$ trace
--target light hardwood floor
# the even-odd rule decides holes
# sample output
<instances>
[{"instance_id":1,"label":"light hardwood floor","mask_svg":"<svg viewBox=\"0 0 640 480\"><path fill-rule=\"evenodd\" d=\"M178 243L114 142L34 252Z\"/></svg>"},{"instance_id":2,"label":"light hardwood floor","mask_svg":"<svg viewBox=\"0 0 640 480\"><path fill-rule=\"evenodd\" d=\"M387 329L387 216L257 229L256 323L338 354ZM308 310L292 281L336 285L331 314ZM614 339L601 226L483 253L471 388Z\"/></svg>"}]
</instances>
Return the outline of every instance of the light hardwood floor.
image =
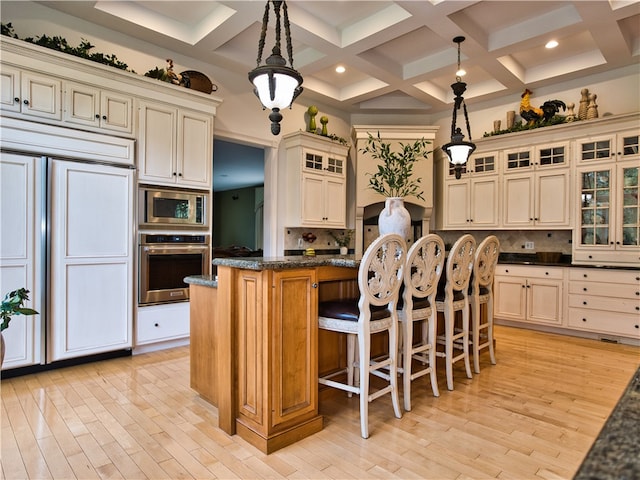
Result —
<instances>
[{"instance_id":1,"label":"light hardwood floor","mask_svg":"<svg viewBox=\"0 0 640 480\"><path fill-rule=\"evenodd\" d=\"M1 445L2 479L125 478L129 479L200 478L312 478L316 479L375 478L466 479L470 478L571 479L640 362L640 348L502 327L496 327L498 365L490 366L487 352L482 355L481 373L468 381L462 367L455 366L455 391L447 391L443 372L439 372L441 397L433 398L426 376L413 383L413 410L395 420L388 395L373 402L370 407L370 439L360 438L358 400L339 392L321 397L321 413L326 417L323 431L267 456L236 436L231 438L217 429L216 410L189 388L189 351L187 347L55 370L2 381Z\"/></svg>"}]
</instances>

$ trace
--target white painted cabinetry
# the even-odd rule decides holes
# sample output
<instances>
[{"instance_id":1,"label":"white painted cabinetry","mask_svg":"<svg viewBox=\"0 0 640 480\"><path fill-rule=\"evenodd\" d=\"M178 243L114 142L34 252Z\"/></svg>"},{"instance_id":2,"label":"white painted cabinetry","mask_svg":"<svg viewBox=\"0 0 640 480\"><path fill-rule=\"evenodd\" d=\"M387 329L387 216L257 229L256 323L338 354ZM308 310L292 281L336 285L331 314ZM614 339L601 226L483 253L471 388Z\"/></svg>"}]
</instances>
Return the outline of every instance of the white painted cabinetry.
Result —
<instances>
[{"instance_id":1,"label":"white painted cabinetry","mask_svg":"<svg viewBox=\"0 0 640 480\"><path fill-rule=\"evenodd\" d=\"M567 327L584 331L589 331L607 335L628 337L640 341L640 271L587 268L569 268L569 298Z\"/></svg>"},{"instance_id":2,"label":"white painted cabinetry","mask_svg":"<svg viewBox=\"0 0 640 480\"><path fill-rule=\"evenodd\" d=\"M147 183L210 189L212 184L213 141L213 117L199 112L179 108L166 104L141 101L138 108L139 114L139 138L138 147L139 181Z\"/></svg>"},{"instance_id":3,"label":"white painted cabinetry","mask_svg":"<svg viewBox=\"0 0 640 480\"><path fill-rule=\"evenodd\" d=\"M561 326L563 319L563 299L564 267L531 266L525 265L499 264L496 268L494 283L495 298L494 303L494 317L498 319L557 326Z\"/></svg>"},{"instance_id":4,"label":"white painted cabinetry","mask_svg":"<svg viewBox=\"0 0 640 480\"><path fill-rule=\"evenodd\" d=\"M640 135L636 130L617 134L577 140L580 158L576 178L576 207L577 227L574 231L573 240L573 261L581 264L640 265L640 140Z\"/></svg>"},{"instance_id":5,"label":"white painted cabinetry","mask_svg":"<svg viewBox=\"0 0 640 480\"><path fill-rule=\"evenodd\" d=\"M70 82L64 82L64 105L63 120L69 123L99 128L109 132L115 132L132 134L133 128L133 98L119 93L101 90L87 85Z\"/></svg>"},{"instance_id":6,"label":"white painted cabinetry","mask_svg":"<svg viewBox=\"0 0 640 480\"><path fill-rule=\"evenodd\" d=\"M551 228L570 227L570 192L569 143L565 142L552 145L541 145L524 149L507 150L503 152L503 216L502 225L506 228Z\"/></svg>"},{"instance_id":7,"label":"white painted cabinetry","mask_svg":"<svg viewBox=\"0 0 640 480\"><path fill-rule=\"evenodd\" d=\"M285 193L279 197L279 204L284 216L284 227L323 227L346 228L346 191L347 147L325 137L305 132L297 132L283 137L280 147L279 183L278 188Z\"/></svg>"},{"instance_id":8,"label":"white painted cabinetry","mask_svg":"<svg viewBox=\"0 0 640 480\"><path fill-rule=\"evenodd\" d=\"M0 73L1 91L0 109L11 112L16 112L35 119L61 120L61 101L62 81L54 77L21 70L10 66L3 66Z\"/></svg>"},{"instance_id":9,"label":"white painted cabinetry","mask_svg":"<svg viewBox=\"0 0 640 480\"><path fill-rule=\"evenodd\" d=\"M23 287L30 291L30 302L25 305L41 313L34 316L16 316L10 321L9 328L2 332L6 346L6 351L3 365L4 369L22 367L40 363L42 342L41 329L44 312L42 302L40 278L36 273L43 260L43 249L38 237L37 223L36 219L39 218L41 194L36 187L39 179L38 165L33 157L2 152L0 159L0 214L2 221L0 248L0 292L2 296L16 289Z\"/></svg>"},{"instance_id":10,"label":"white painted cabinetry","mask_svg":"<svg viewBox=\"0 0 640 480\"><path fill-rule=\"evenodd\" d=\"M486 152L473 155L470 160L471 167L463 171L460 179L455 179L454 172L451 168L445 180L444 191L444 229L485 229L499 226L500 222L499 197L498 152Z\"/></svg>"},{"instance_id":11,"label":"white painted cabinetry","mask_svg":"<svg viewBox=\"0 0 640 480\"><path fill-rule=\"evenodd\" d=\"M132 347L134 278L133 273L134 178L132 169L112 166L87 164L54 160L50 162L51 172L51 246L50 345L49 360L54 361Z\"/></svg>"}]
</instances>

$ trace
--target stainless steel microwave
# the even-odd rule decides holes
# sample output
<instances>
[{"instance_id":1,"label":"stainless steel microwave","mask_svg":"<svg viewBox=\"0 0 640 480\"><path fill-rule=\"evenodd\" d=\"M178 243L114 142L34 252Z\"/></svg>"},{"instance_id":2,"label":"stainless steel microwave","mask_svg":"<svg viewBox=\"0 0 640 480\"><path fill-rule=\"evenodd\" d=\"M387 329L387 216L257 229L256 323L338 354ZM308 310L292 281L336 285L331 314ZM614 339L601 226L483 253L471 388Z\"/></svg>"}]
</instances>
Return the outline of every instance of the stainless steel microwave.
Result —
<instances>
[{"instance_id":1,"label":"stainless steel microwave","mask_svg":"<svg viewBox=\"0 0 640 480\"><path fill-rule=\"evenodd\" d=\"M207 218L208 201L209 197L208 193L192 191L161 189L150 187L142 187L139 191L140 196L139 201L140 214L139 219L140 226L193 227L207 227L208 223Z\"/></svg>"}]
</instances>

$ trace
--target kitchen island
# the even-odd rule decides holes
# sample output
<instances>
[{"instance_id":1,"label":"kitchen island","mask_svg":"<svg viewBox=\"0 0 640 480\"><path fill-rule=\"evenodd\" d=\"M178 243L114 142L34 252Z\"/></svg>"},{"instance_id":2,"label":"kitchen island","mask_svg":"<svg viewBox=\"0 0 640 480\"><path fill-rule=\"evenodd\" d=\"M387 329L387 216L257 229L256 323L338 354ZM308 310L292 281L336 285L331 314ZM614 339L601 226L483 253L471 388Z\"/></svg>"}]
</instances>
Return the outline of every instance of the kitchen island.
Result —
<instances>
[{"instance_id":1,"label":"kitchen island","mask_svg":"<svg viewBox=\"0 0 640 480\"><path fill-rule=\"evenodd\" d=\"M184 279L190 284L191 360L191 386L205 399L218 408L219 428L231 435L237 434L265 453L270 453L322 429L323 421L318 412L318 366L320 361L324 370L340 369L342 360L343 342L339 335L324 336L322 353L318 349L317 306L319 301L358 296L357 275L359 259L352 255L342 256L297 256L273 258L222 258L213 260L218 272L217 277L195 276Z\"/></svg>"}]
</instances>

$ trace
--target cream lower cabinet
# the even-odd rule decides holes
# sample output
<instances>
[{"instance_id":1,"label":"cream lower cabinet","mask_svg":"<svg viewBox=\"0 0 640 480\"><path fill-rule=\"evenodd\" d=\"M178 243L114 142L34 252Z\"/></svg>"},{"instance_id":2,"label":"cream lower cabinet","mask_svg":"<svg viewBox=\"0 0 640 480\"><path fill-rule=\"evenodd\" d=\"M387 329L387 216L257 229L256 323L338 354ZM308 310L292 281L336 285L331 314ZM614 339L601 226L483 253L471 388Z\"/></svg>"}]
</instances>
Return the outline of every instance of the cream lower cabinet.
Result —
<instances>
[{"instance_id":1,"label":"cream lower cabinet","mask_svg":"<svg viewBox=\"0 0 640 480\"><path fill-rule=\"evenodd\" d=\"M139 140L138 145L139 181L145 183L210 189L212 184L213 140L213 117L197 112L173 107L169 105L147 102L139 102Z\"/></svg>"},{"instance_id":2,"label":"cream lower cabinet","mask_svg":"<svg viewBox=\"0 0 640 480\"><path fill-rule=\"evenodd\" d=\"M598 333L605 335L622 336L640 341L640 271L625 270L586 268L569 268L568 318L567 327L573 329Z\"/></svg>"},{"instance_id":3,"label":"cream lower cabinet","mask_svg":"<svg viewBox=\"0 0 640 480\"><path fill-rule=\"evenodd\" d=\"M564 267L551 267L499 264L496 268L494 284L495 299L494 304L494 318L561 327L563 319L563 299Z\"/></svg>"}]
</instances>

